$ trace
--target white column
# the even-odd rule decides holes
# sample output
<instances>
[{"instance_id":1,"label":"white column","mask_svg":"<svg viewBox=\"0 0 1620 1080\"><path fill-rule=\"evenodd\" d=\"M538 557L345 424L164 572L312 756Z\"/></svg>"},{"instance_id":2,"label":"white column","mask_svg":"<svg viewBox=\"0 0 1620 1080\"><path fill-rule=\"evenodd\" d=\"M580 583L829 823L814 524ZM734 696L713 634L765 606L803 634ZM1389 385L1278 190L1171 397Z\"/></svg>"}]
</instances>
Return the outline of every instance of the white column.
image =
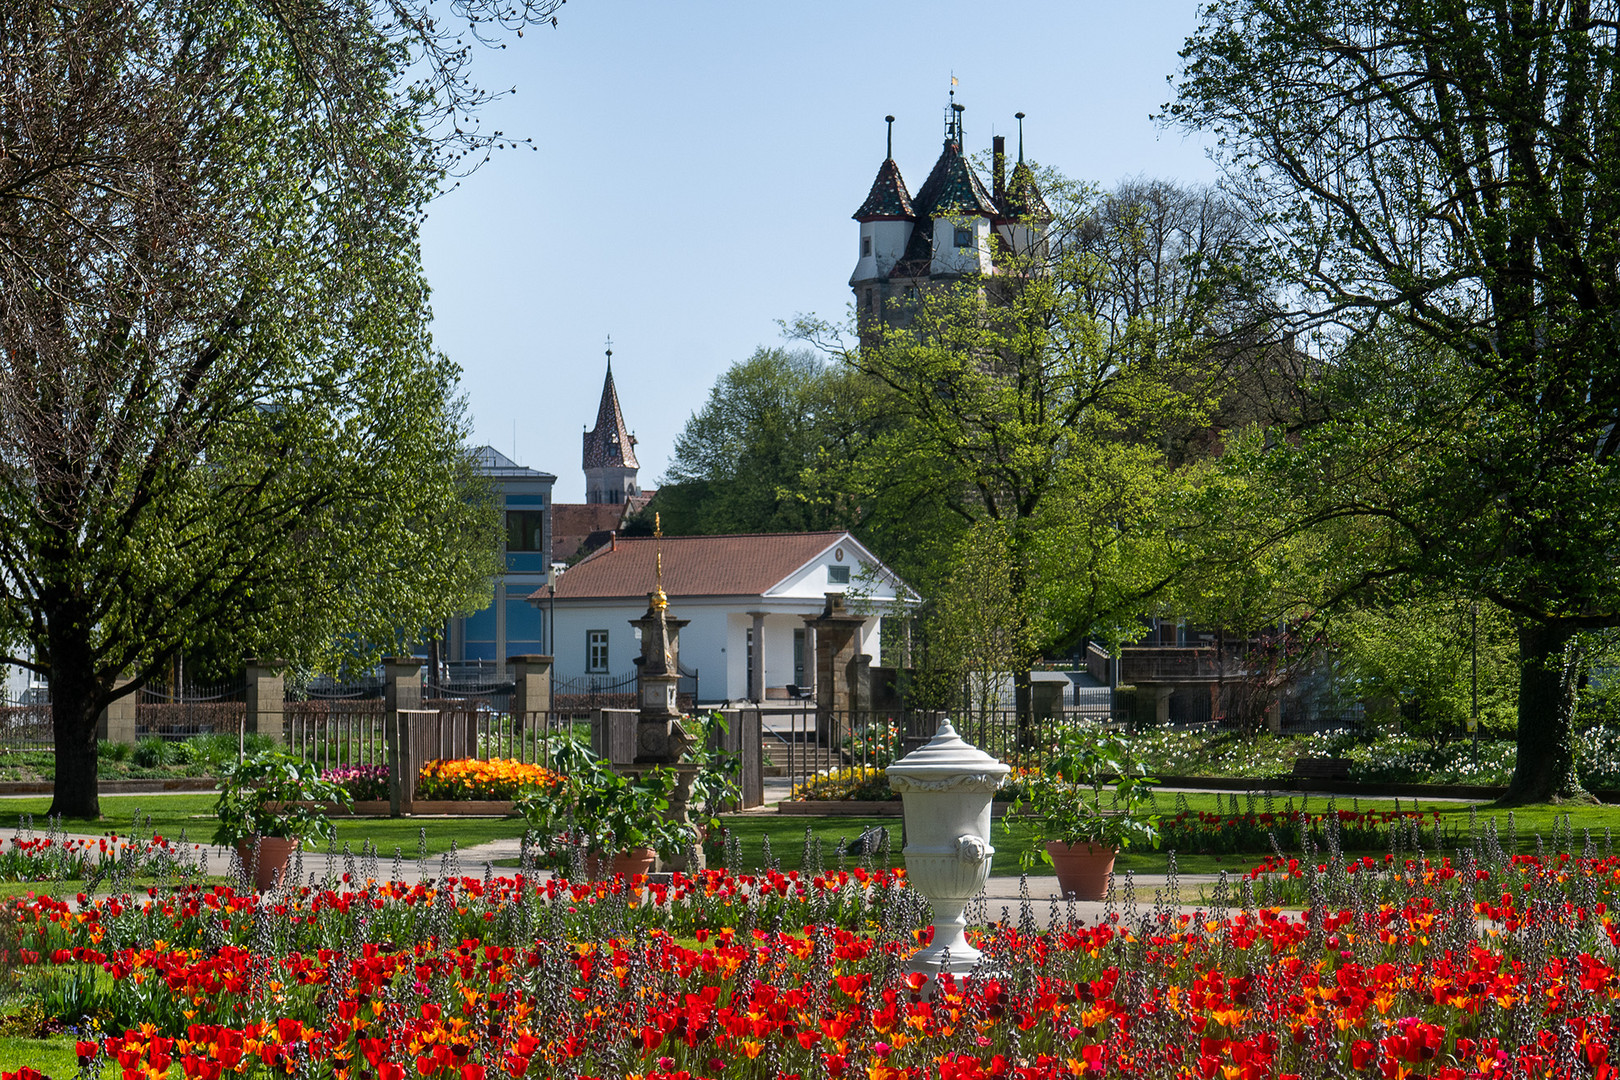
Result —
<instances>
[{"instance_id":1,"label":"white column","mask_svg":"<svg viewBox=\"0 0 1620 1080\"><path fill-rule=\"evenodd\" d=\"M753 655L753 665L749 675L750 699L756 702L763 702L765 698L765 649L764 626L765 612L748 612L752 619Z\"/></svg>"}]
</instances>

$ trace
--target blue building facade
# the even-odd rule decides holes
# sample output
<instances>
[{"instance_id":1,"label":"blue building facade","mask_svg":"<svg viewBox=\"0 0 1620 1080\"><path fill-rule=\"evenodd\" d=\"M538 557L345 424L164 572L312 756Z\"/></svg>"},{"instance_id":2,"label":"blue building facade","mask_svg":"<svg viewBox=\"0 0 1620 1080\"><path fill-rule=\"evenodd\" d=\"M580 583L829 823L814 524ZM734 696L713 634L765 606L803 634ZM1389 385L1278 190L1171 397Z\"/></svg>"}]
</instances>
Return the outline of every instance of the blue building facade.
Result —
<instances>
[{"instance_id":1,"label":"blue building facade","mask_svg":"<svg viewBox=\"0 0 1620 1080\"><path fill-rule=\"evenodd\" d=\"M502 672L509 656L548 652L544 612L525 599L547 583L551 559L553 474L521 466L492 447L483 445L475 450L480 474L491 480L497 489L505 524L504 559L505 572L493 582L490 606L469 616L450 620L445 630L446 660L454 667Z\"/></svg>"}]
</instances>

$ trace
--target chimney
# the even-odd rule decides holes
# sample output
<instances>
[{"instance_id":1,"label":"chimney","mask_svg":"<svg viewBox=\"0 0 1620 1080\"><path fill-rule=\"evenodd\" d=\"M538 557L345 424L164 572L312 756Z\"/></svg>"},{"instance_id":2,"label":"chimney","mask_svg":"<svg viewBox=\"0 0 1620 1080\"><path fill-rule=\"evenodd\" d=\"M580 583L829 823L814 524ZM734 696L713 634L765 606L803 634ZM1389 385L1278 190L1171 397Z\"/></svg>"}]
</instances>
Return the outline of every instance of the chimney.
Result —
<instances>
[{"instance_id":1,"label":"chimney","mask_svg":"<svg viewBox=\"0 0 1620 1080\"><path fill-rule=\"evenodd\" d=\"M999 209L1004 197L1004 177L1005 143L1004 136L996 135L993 138L993 200Z\"/></svg>"},{"instance_id":2,"label":"chimney","mask_svg":"<svg viewBox=\"0 0 1620 1080\"><path fill-rule=\"evenodd\" d=\"M616 551L617 545L617 531L613 529L610 533L610 551Z\"/></svg>"}]
</instances>

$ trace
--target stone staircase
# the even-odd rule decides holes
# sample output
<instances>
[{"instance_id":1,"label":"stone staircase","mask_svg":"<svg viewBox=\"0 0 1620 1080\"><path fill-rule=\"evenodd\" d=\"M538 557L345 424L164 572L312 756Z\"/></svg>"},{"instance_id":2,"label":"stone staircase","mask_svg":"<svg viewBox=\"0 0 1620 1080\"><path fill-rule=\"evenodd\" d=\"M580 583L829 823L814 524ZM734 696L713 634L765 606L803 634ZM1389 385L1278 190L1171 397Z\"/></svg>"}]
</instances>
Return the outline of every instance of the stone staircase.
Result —
<instances>
[{"instance_id":1,"label":"stone staircase","mask_svg":"<svg viewBox=\"0 0 1620 1080\"><path fill-rule=\"evenodd\" d=\"M799 779L820 771L838 767L846 763L841 749L818 745L808 738L793 739L767 732L763 742L763 775Z\"/></svg>"}]
</instances>

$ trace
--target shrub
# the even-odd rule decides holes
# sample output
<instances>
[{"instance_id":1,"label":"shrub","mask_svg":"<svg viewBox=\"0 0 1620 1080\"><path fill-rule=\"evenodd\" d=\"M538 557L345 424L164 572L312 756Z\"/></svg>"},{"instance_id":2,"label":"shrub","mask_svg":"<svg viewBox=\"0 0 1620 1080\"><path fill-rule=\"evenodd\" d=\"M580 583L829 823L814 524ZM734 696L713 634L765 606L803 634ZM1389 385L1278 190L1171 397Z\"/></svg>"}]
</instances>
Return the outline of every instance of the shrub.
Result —
<instances>
[{"instance_id":1,"label":"shrub","mask_svg":"<svg viewBox=\"0 0 1620 1080\"><path fill-rule=\"evenodd\" d=\"M133 765L143 768L157 768L171 763L173 755L168 742L157 736L148 736L137 742L130 759Z\"/></svg>"},{"instance_id":2,"label":"shrub","mask_svg":"<svg viewBox=\"0 0 1620 1080\"><path fill-rule=\"evenodd\" d=\"M98 744L98 756L106 760L117 762L122 762L129 759L134 748L131 744L122 742L104 742Z\"/></svg>"}]
</instances>

